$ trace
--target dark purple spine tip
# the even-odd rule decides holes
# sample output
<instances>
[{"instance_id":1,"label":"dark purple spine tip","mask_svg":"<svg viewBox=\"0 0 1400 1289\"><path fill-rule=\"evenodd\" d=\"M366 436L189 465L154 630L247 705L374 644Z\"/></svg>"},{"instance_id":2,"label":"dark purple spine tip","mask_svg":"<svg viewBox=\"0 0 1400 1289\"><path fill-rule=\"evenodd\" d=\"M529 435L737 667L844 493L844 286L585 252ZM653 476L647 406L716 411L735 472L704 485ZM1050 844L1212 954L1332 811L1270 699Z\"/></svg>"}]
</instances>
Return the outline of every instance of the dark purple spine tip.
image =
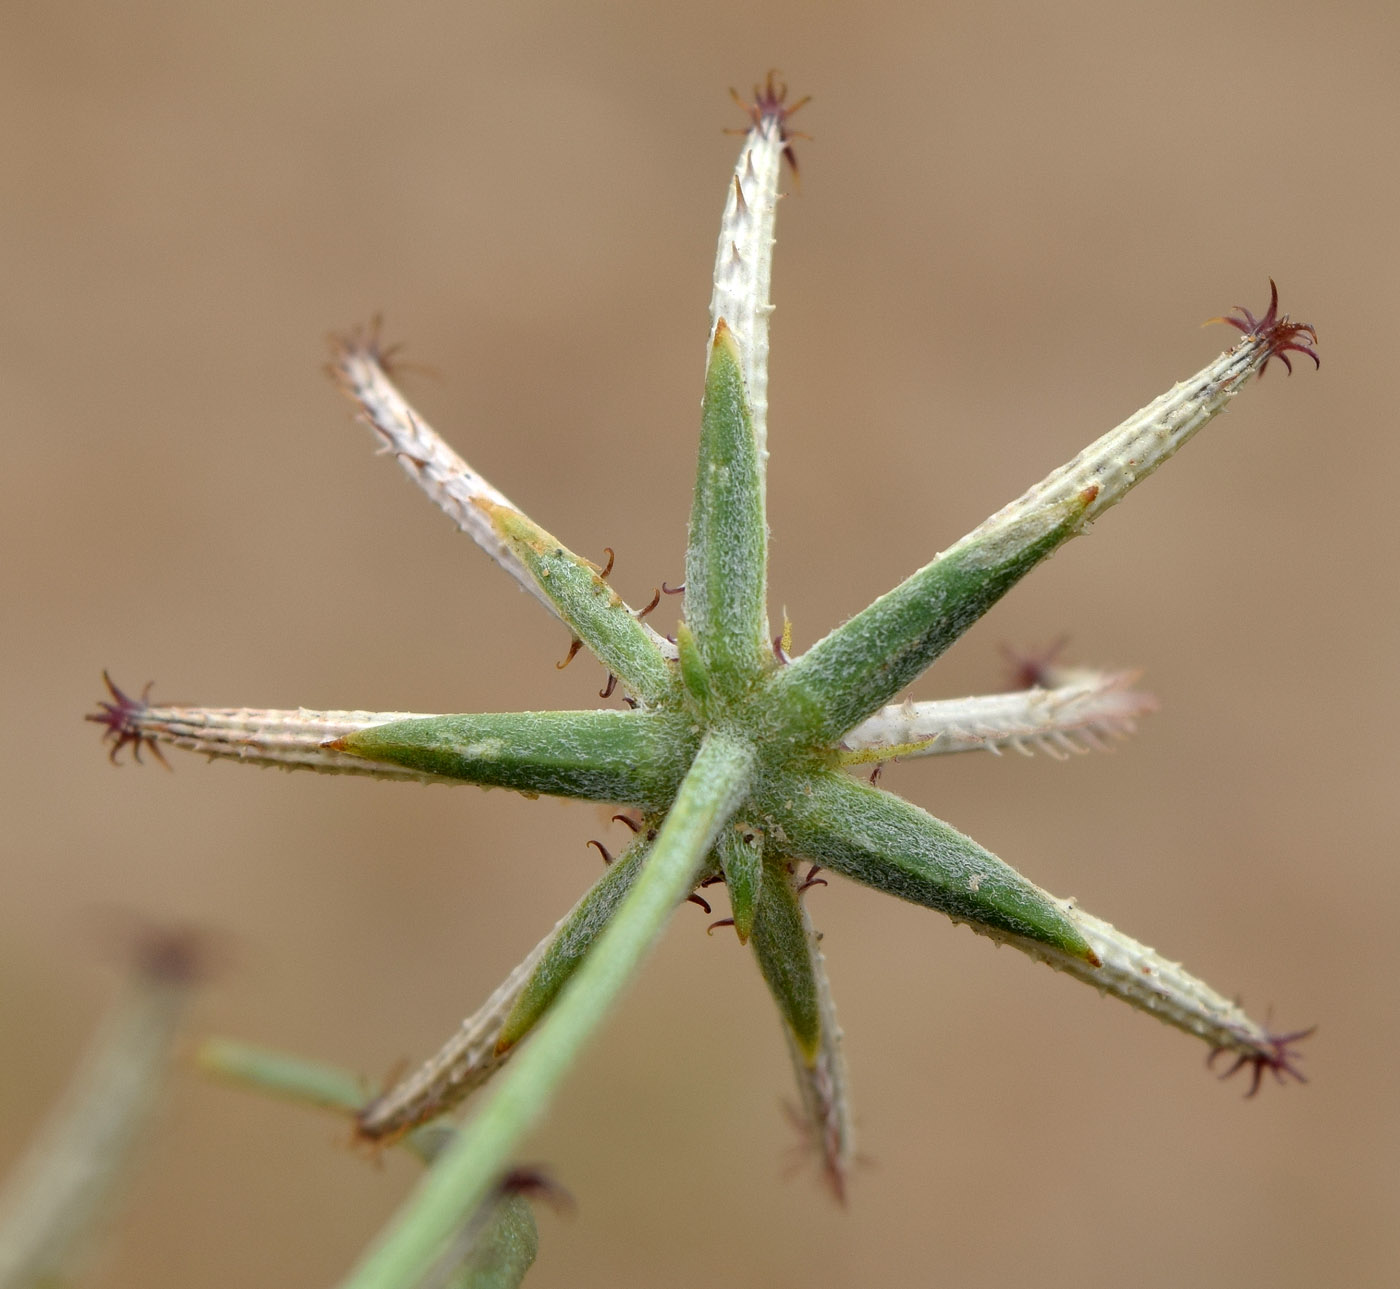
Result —
<instances>
[{"instance_id":1,"label":"dark purple spine tip","mask_svg":"<svg viewBox=\"0 0 1400 1289\"><path fill-rule=\"evenodd\" d=\"M117 756L124 747L131 746L133 758L137 764L142 764L141 751L144 744L163 765L169 768L154 736L145 730L141 719L149 708L149 695L153 682L147 682L139 698L132 697L115 685L108 672L103 670L103 680L112 701L98 701L98 712L87 714L84 719L105 726L103 741L110 742L109 759L113 764L121 764Z\"/></svg>"},{"instance_id":2,"label":"dark purple spine tip","mask_svg":"<svg viewBox=\"0 0 1400 1289\"><path fill-rule=\"evenodd\" d=\"M1262 1043L1242 1048L1228 1047L1214 1047L1207 1059L1207 1068L1213 1068L1218 1058L1225 1054L1233 1056L1232 1064L1219 1075L1220 1080L1227 1080L1244 1068L1249 1070L1251 1079L1244 1098L1251 1099L1259 1092L1265 1072L1271 1073L1278 1084L1285 1085L1290 1078L1299 1083L1307 1083L1307 1077L1296 1067L1301 1055L1295 1049L1296 1045L1311 1036L1316 1031L1316 1025L1305 1029L1282 1034L1268 1034Z\"/></svg>"},{"instance_id":3,"label":"dark purple spine tip","mask_svg":"<svg viewBox=\"0 0 1400 1289\"><path fill-rule=\"evenodd\" d=\"M1271 293L1269 307L1260 318L1243 306L1235 306L1235 313L1210 319L1212 323L1219 322L1236 328L1247 338L1265 342L1265 356L1259 370L1260 377L1264 374L1270 361L1277 357L1291 375L1293 366L1286 356L1288 352L1300 352L1311 358L1318 369L1321 361L1314 347L1317 343L1316 329L1309 323L1294 323L1287 314L1278 313L1278 289L1272 277L1270 281Z\"/></svg>"}]
</instances>

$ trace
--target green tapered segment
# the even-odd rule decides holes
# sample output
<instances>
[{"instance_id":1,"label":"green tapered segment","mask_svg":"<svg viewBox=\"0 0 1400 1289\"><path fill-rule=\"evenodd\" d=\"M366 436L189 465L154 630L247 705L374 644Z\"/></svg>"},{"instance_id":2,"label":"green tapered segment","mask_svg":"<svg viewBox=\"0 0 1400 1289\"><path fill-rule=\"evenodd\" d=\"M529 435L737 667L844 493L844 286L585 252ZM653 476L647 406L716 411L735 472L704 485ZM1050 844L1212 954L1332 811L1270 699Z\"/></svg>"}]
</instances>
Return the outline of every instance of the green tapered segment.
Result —
<instances>
[{"instance_id":1,"label":"green tapered segment","mask_svg":"<svg viewBox=\"0 0 1400 1289\"><path fill-rule=\"evenodd\" d=\"M603 710L590 712L537 712L453 715L405 720L372 727L334 741L327 746L374 761L396 764L483 786L503 786L529 795L550 795L631 804L650 810L663 808L672 798L697 744L687 720L652 712Z\"/></svg>"},{"instance_id":2,"label":"green tapered segment","mask_svg":"<svg viewBox=\"0 0 1400 1289\"><path fill-rule=\"evenodd\" d=\"M531 1205L522 1194L507 1194L500 1199L474 1240L462 1266L443 1282L447 1289L519 1289L538 1253L538 1232Z\"/></svg>"},{"instance_id":3,"label":"green tapered segment","mask_svg":"<svg viewBox=\"0 0 1400 1289\"><path fill-rule=\"evenodd\" d=\"M762 803L789 851L874 888L987 930L1024 937L1053 947L1096 966L1098 960L1081 934L1060 910L1054 899L971 839L912 804L835 772L780 777L771 783Z\"/></svg>"},{"instance_id":4,"label":"green tapered segment","mask_svg":"<svg viewBox=\"0 0 1400 1289\"><path fill-rule=\"evenodd\" d=\"M496 1044L496 1051L499 1056L520 1041L532 1028L576 969L635 880L651 843L640 837L624 854L616 859L572 911L556 934L504 1023Z\"/></svg>"},{"instance_id":5,"label":"green tapered segment","mask_svg":"<svg viewBox=\"0 0 1400 1289\"><path fill-rule=\"evenodd\" d=\"M694 635L686 623L682 622L677 625L677 637L678 663L683 685L696 711L703 714L709 711L714 697L707 668Z\"/></svg>"},{"instance_id":6,"label":"green tapered segment","mask_svg":"<svg viewBox=\"0 0 1400 1289\"><path fill-rule=\"evenodd\" d=\"M726 830L721 836L716 848L727 888L736 932L741 943L747 943L753 931L754 921L763 884L764 869L761 842L750 832L740 827Z\"/></svg>"},{"instance_id":7,"label":"green tapered segment","mask_svg":"<svg viewBox=\"0 0 1400 1289\"><path fill-rule=\"evenodd\" d=\"M759 966L802 1059L810 1069L820 1052L822 1033L819 992L807 926L792 877L781 859L765 857L764 875L751 938Z\"/></svg>"},{"instance_id":8,"label":"green tapered segment","mask_svg":"<svg viewBox=\"0 0 1400 1289\"><path fill-rule=\"evenodd\" d=\"M812 744L832 743L898 694L980 618L1017 581L1079 530L1081 516L1094 495L1092 491L1047 507L976 542L960 542L836 629L774 677L771 694L774 735Z\"/></svg>"},{"instance_id":9,"label":"green tapered segment","mask_svg":"<svg viewBox=\"0 0 1400 1289\"><path fill-rule=\"evenodd\" d=\"M496 531L504 539L573 632L629 691L646 703L654 703L670 690L673 682L671 669L650 634L603 578L598 567L567 548L525 516L506 506L483 504Z\"/></svg>"},{"instance_id":10,"label":"green tapered segment","mask_svg":"<svg viewBox=\"0 0 1400 1289\"><path fill-rule=\"evenodd\" d=\"M698 642L714 687L727 698L743 692L764 667L766 626L766 524L762 474L739 353L730 330L721 319L715 333L706 378L699 457L687 555L685 617Z\"/></svg>"},{"instance_id":11,"label":"green tapered segment","mask_svg":"<svg viewBox=\"0 0 1400 1289\"><path fill-rule=\"evenodd\" d=\"M214 1038L202 1043L196 1054L196 1062L206 1072L259 1091L301 1103L354 1115L362 1109L369 1095L362 1080L341 1068L235 1040Z\"/></svg>"}]
</instances>

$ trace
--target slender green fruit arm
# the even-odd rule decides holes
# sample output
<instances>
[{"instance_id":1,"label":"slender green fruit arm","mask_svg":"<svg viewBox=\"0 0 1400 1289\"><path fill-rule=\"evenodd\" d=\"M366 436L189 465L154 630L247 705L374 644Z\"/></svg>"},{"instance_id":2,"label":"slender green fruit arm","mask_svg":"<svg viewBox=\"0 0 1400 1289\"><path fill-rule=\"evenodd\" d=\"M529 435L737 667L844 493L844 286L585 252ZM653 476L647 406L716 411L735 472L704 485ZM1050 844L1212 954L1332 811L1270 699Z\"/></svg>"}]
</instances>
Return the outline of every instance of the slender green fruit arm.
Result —
<instances>
[{"instance_id":1,"label":"slender green fruit arm","mask_svg":"<svg viewBox=\"0 0 1400 1289\"><path fill-rule=\"evenodd\" d=\"M709 686L724 700L740 699L774 660L769 644L766 606L767 530L763 479L738 345L726 321L719 318L714 330L703 403L699 456L686 562L685 618L709 677Z\"/></svg>"},{"instance_id":2,"label":"slender green fruit arm","mask_svg":"<svg viewBox=\"0 0 1400 1289\"><path fill-rule=\"evenodd\" d=\"M794 791L775 813L775 827L791 852L906 900L938 909L993 939L1007 944L1208 1043L1236 1063L1226 1073L1247 1064L1253 1068L1255 1089L1263 1070L1300 1079L1291 1047L1305 1032L1275 1035L1192 974L1103 921L1035 887L970 840L903 800L833 774L824 785L808 779L810 794ZM1037 921L1034 934L1017 931L1016 921ZM982 874L1011 873L1010 884Z\"/></svg>"},{"instance_id":3,"label":"slender green fruit arm","mask_svg":"<svg viewBox=\"0 0 1400 1289\"><path fill-rule=\"evenodd\" d=\"M569 550L520 512L487 502L481 503L495 531L503 538L574 635L644 705L654 705L675 689L676 681L666 657L653 641L655 633L643 625L605 580L611 564L604 570Z\"/></svg>"},{"instance_id":4,"label":"slender green fruit arm","mask_svg":"<svg viewBox=\"0 0 1400 1289\"><path fill-rule=\"evenodd\" d=\"M821 1160L824 1179L838 1201L845 1202L845 1181L855 1148L849 1110L842 1040L818 936L801 897L810 881L789 870L789 864L771 854L765 858L765 877L752 941L759 966L782 1017L801 1099L801 1128Z\"/></svg>"},{"instance_id":5,"label":"slender green fruit arm","mask_svg":"<svg viewBox=\"0 0 1400 1289\"><path fill-rule=\"evenodd\" d=\"M638 711L553 712L462 715L160 706L127 695L107 680L113 699L88 718L107 727L113 759L128 744L138 757L143 746L159 757L163 744L252 765L423 782L503 786L530 795L546 794L655 807L668 801L684 771L697 740L685 718Z\"/></svg>"},{"instance_id":6,"label":"slender green fruit arm","mask_svg":"<svg viewBox=\"0 0 1400 1289\"><path fill-rule=\"evenodd\" d=\"M983 749L999 756L1007 748L1028 756L1038 751L1057 759L1092 750L1109 750L1111 740L1121 740L1135 731L1137 719L1156 710L1157 702L1151 695L1131 688L1139 672L1104 672L1078 669L1059 674L1052 685L1003 694L920 702L910 700L885 707L843 737L841 761L847 765Z\"/></svg>"},{"instance_id":7,"label":"slender green fruit arm","mask_svg":"<svg viewBox=\"0 0 1400 1289\"><path fill-rule=\"evenodd\" d=\"M529 1044L524 1045L471 1122L423 1180L343 1284L343 1289L406 1289L417 1282L456 1228L486 1200L527 1132L540 1120L553 1094L678 905L693 888L707 864L710 848L747 794L755 758L754 748L730 736L713 732L706 737L659 832L654 849L639 878L594 947L556 1001Z\"/></svg>"},{"instance_id":8,"label":"slender green fruit arm","mask_svg":"<svg viewBox=\"0 0 1400 1289\"><path fill-rule=\"evenodd\" d=\"M687 559L686 620L697 638L714 687L729 699L742 692L763 665L769 635L766 606L767 549L766 488L769 330L772 267L777 205L784 156L796 170L785 121L808 100L786 104L787 88L770 73L764 86L754 88L754 104L743 104L751 119L728 189L720 226L713 279L699 466Z\"/></svg>"},{"instance_id":9,"label":"slender green fruit arm","mask_svg":"<svg viewBox=\"0 0 1400 1289\"><path fill-rule=\"evenodd\" d=\"M139 946L135 972L123 998L106 1019L68 1089L0 1193L0 1287L14 1289L69 1283L96 1227L127 1178L134 1150L147 1130L165 1082L171 1047L202 969L197 943L188 934L155 931Z\"/></svg>"},{"instance_id":10,"label":"slender green fruit arm","mask_svg":"<svg viewBox=\"0 0 1400 1289\"><path fill-rule=\"evenodd\" d=\"M1090 484L1079 493L1031 510L976 543L961 542L839 627L774 676L765 701L772 738L810 746L834 743L917 677L1032 568L1080 530L1096 492Z\"/></svg>"},{"instance_id":11,"label":"slender green fruit arm","mask_svg":"<svg viewBox=\"0 0 1400 1289\"><path fill-rule=\"evenodd\" d=\"M511 789L529 795L550 795L635 805L647 811L664 808L674 796L697 742L687 718L654 712L601 710L589 712L537 712L442 716L375 725L328 743L329 749L376 762L402 766L422 774Z\"/></svg>"},{"instance_id":12,"label":"slender green fruit arm","mask_svg":"<svg viewBox=\"0 0 1400 1289\"><path fill-rule=\"evenodd\" d=\"M1064 955L1096 966L1095 952L1079 928L1067 917L1057 901L971 839L907 801L836 773L817 770L804 774L777 775L764 786L760 803L783 850L904 900L943 912L956 922L967 922L973 929L1002 938L1010 934L1048 945Z\"/></svg>"},{"instance_id":13,"label":"slender green fruit arm","mask_svg":"<svg viewBox=\"0 0 1400 1289\"><path fill-rule=\"evenodd\" d=\"M978 619L1033 566L1120 499L1168 459L1227 406L1249 379L1288 348L1313 353L1295 342L1301 332L1311 335L1311 329L1276 316L1276 303L1238 345L1116 427L979 526L900 586L828 635L779 676L775 684L792 728L834 741L889 700ZM1059 508L1076 513L1055 542L1036 541L1036 526ZM984 561L985 577L961 571L982 552L995 553ZM912 611L907 601L923 605L923 615Z\"/></svg>"},{"instance_id":14,"label":"slender green fruit arm","mask_svg":"<svg viewBox=\"0 0 1400 1289\"><path fill-rule=\"evenodd\" d=\"M523 587L553 614L558 610L502 536L496 532L483 505L502 507L519 512L519 508L468 465L408 403L390 379L376 329L334 339L330 372L340 388L360 407L360 418L374 431L383 444L383 451L392 454L407 474L449 518ZM658 633L646 626L642 628L662 655L674 656L673 647Z\"/></svg>"},{"instance_id":15,"label":"slender green fruit arm","mask_svg":"<svg viewBox=\"0 0 1400 1289\"><path fill-rule=\"evenodd\" d=\"M138 758L143 746L159 757L162 744L251 765L424 782L503 786L530 795L554 795L633 804L649 809L668 802L697 741L686 719L639 711L512 713L449 716L386 712L160 706L129 696L107 680L113 699L88 718L107 727L113 757L129 744Z\"/></svg>"},{"instance_id":16,"label":"slender green fruit arm","mask_svg":"<svg viewBox=\"0 0 1400 1289\"><path fill-rule=\"evenodd\" d=\"M354 1103L358 1135L367 1140L395 1140L406 1131L451 1111L503 1066L520 1042L535 1026L570 978L637 877L651 843L644 835L608 867L600 880L510 974L479 1010L465 1020L440 1051L409 1075L366 1104L361 1094Z\"/></svg>"}]
</instances>

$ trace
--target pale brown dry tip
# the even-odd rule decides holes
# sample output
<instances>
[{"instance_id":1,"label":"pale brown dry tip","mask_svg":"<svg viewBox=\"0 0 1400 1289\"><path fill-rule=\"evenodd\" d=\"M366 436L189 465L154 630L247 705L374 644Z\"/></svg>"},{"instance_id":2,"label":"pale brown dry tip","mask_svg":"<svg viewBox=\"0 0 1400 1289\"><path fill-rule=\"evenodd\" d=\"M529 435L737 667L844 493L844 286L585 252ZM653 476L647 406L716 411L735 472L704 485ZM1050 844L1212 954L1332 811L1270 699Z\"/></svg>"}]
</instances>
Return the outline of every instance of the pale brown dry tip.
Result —
<instances>
[{"instance_id":1,"label":"pale brown dry tip","mask_svg":"<svg viewBox=\"0 0 1400 1289\"><path fill-rule=\"evenodd\" d=\"M331 361L325 367L326 372L340 389L352 397L357 397L358 383L348 368L351 360L372 362L385 376L394 377L410 370L440 380L441 372L429 365L415 362L405 363L400 357L405 345L399 342L386 346L382 341L383 315L376 311L367 325L354 327L346 333L333 333L327 337L331 350Z\"/></svg>"},{"instance_id":2,"label":"pale brown dry tip","mask_svg":"<svg viewBox=\"0 0 1400 1289\"><path fill-rule=\"evenodd\" d=\"M787 127L787 120L811 100L811 96L805 96L791 105L787 104L788 85L779 79L780 73L775 69L770 69L762 86L754 85L754 103L746 102L733 87L729 92L737 105L748 114L753 127L765 128L770 124L777 124L784 152L795 178L798 174L798 164L790 142L794 137L810 140L811 136L801 132L790 131ZM745 133L738 130L726 130L726 133Z\"/></svg>"}]
</instances>

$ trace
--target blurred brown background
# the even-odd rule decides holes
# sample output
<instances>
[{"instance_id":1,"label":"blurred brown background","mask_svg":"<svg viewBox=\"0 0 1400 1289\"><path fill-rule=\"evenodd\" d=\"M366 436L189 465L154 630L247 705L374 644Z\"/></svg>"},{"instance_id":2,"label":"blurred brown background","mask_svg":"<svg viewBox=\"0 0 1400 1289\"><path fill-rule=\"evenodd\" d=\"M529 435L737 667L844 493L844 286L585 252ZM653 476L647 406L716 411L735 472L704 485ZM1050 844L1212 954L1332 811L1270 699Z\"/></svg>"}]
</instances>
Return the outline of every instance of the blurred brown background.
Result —
<instances>
[{"instance_id":1,"label":"blurred brown background","mask_svg":"<svg viewBox=\"0 0 1400 1289\"><path fill-rule=\"evenodd\" d=\"M1395 778L1396 179L1399 10L1382 4L765 5L174 4L130 4L10 5L0 20L3 474L4 898L0 905L0 1168L20 1151L116 990L92 910L111 905L224 928L235 960L201 999L192 1028L281 1046L377 1076L437 1045L596 874L588 837L619 840L593 807L243 770L171 754L176 769L111 767L83 715L100 695L100 669L169 701L445 710L594 705L602 674L586 657L558 673L567 638L382 459L319 372L325 334L386 311L389 335L439 375L408 377L410 394L486 475L581 552L618 551L615 583L635 603L681 572L715 228L742 118L725 95L775 65L805 94L802 191L780 211L770 441L773 611L787 607L803 647L1086 442L1225 347L1234 334L1196 324L1238 302L1263 307L1269 278L1322 335L1323 370L1273 371L1176 463L1018 590L917 688L927 698L1000 687L1000 643L1035 646L1069 631L1072 661L1143 668L1163 708L1116 757L907 763L883 780L1288 1028L1316 1022L1304 1087L1217 1085L1197 1043L930 915L842 883L812 892L845 1027L865 1167L846 1212L833 1211L809 1167L788 1176L790 1077L775 1018L746 955L687 908L529 1149L580 1201L572 1221L544 1213L537 1285L1391 1285L1398 1279ZM414 1179L411 1161L354 1157L336 1123L181 1074L93 1286L333 1284Z\"/></svg>"}]
</instances>

